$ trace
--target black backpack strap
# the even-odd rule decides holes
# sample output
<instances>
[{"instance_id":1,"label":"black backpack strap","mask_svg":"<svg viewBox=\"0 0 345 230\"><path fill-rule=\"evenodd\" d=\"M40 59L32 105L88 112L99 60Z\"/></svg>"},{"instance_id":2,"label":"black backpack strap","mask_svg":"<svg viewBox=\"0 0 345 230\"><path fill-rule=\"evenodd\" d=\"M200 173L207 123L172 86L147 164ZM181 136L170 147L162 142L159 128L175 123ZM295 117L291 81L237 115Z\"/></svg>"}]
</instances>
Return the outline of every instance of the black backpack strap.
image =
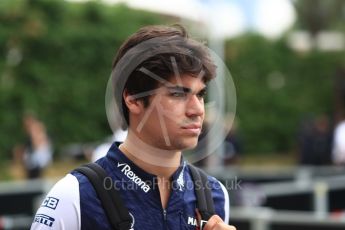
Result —
<instances>
[{"instance_id":1,"label":"black backpack strap","mask_svg":"<svg viewBox=\"0 0 345 230\"><path fill-rule=\"evenodd\" d=\"M189 168L191 172L194 183L194 189L196 194L197 200L197 207L201 215L202 219L207 221L211 216L215 214L214 204L212 196L211 189L207 176L207 174L202 170L190 164L189 163Z\"/></svg>"},{"instance_id":2,"label":"black backpack strap","mask_svg":"<svg viewBox=\"0 0 345 230\"><path fill-rule=\"evenodd\" d=\"M131 225L132 221L128 210L123 203L123 202L111 179L102 167L96 163L90 163L79 167L74 170L81 173L87 177L93 186L99 198L107 216L110 223L113 229L118 230L127 230L131 229Z\"/></svg>"}]
</instances>

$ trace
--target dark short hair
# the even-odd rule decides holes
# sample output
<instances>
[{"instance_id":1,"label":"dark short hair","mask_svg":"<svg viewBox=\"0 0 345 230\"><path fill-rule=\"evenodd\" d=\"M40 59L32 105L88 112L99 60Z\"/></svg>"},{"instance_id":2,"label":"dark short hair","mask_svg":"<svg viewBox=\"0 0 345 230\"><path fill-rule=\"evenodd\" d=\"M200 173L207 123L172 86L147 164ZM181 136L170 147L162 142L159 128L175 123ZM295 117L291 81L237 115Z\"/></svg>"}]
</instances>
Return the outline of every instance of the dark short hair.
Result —
<instances>
[{"instance_id":1,"label":"dark short hair","mask_svg":"<svg viewBox=\"0 0 345 230\"><path fill-rule=\"evenodd\" d=\"M168 39L173 38L183 42L171 44L168 40L164 45L168 45L171 52L165 53L159 53L150 57L138 64L136 68L130 73L125 83L121 93L115 94L115 101L118 108L122 108L121 114L122 116L122 127L126 129L127 123L129 126L129 112L123 98L123 91L125 90L132 95L153 90L158 87L159 82L155 79L142 72L140 69L144 68L165 80L169 80L174 74L174 69L171 59L173 56L178 67L179 74L189 74L196 77L202 70L204 74L203 74L202 80L206 83L215 77L216 66L212 60L209 52L203 43L190 39L188 34L184 27L180 25L166 26L157 25L153 26L147 26L140 29L128 38L119 49L113 61L112 70L114 71L122 57L124 57L129 50L134 47L145 41L156 38ZM149 106L149 96L144 96L137 99L143 101L145 107ZM188 54L181 52L181 50L188 50ZM116 76L120 78L121 74Z\"/></svg>"}]
</instances>

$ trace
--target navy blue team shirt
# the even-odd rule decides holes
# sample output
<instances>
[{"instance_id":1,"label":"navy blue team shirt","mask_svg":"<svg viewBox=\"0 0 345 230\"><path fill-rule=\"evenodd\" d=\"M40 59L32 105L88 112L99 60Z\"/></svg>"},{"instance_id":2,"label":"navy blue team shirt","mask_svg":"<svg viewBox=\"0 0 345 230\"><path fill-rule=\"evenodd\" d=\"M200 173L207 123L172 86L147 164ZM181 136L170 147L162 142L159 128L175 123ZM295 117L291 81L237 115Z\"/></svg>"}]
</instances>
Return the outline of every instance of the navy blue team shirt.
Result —
<instances>
[{"instance_id":1,"label":"navy blue team shirt","mask_svg":"<svg viewBox=\"0 0 345 230\"><path fill-rule=\"evenodd\" d=\"M148 173L137 166L122 153L114 143L109 150L106 156L96 162L103 167L112 180L112 186L119 190L121 197L129 211L132 219L132 229L148 230L155 229L159 230L176 229L196 229L197 220L195 211L196 207L196 196L194 190L194 185L187 162L182 158L180 165L172 176L171 191L166 210L162 206L156 176ZM111 229L110 224L92 185L84 175L75 171L68 174L55 185L48 194L37 212L31 227L32 230L45 229L92 230L96 230L100 229L105 230ZM229 220L229 200L228 193L224 186L214 177L208 176L209 183L208 184L211 188L216 212L227 224Z\"/></svg>"}]
</instances>

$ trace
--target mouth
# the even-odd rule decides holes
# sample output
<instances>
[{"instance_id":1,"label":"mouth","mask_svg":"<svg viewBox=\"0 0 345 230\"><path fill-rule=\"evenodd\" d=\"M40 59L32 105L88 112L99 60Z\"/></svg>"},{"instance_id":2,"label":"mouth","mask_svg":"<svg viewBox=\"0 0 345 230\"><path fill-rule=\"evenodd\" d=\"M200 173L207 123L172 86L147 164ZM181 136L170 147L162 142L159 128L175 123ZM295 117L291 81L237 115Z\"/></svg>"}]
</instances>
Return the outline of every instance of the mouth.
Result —
<instances>
[{"instance_id":1,"label":"mouth","mask_svg":"<svg viewBox=\"0 0 345 230\"><path fill-rule=\"evenodd\" d=\"M185 125L181 127L182 129L183 130L188 133L191 134L195 135L199 135L201 132L201 125L197 124L187 124L189 125Z\"/></svg>"}]
</instances>

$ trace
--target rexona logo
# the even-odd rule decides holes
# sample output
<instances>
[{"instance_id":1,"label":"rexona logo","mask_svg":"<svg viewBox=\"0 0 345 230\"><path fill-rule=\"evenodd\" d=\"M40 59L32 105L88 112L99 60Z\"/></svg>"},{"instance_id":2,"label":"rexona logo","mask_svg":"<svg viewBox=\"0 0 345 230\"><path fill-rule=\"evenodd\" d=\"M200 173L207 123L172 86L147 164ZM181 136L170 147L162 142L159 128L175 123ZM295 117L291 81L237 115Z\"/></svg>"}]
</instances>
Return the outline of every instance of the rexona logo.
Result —
<instances>
[{"instance_id":1,"label":"rexona logo","mask_svg":"<svg viewBox=\"0 0 345 230\"><path fill-rule=\"evenodd\" d=\"M146 193L150 190L150 187L140 178L132 171L130 166L128 164L124 163L118 163L117 167L120 168L121 168L121 172L125 175L137 185Z\"/></svg>"}]
</instances>

